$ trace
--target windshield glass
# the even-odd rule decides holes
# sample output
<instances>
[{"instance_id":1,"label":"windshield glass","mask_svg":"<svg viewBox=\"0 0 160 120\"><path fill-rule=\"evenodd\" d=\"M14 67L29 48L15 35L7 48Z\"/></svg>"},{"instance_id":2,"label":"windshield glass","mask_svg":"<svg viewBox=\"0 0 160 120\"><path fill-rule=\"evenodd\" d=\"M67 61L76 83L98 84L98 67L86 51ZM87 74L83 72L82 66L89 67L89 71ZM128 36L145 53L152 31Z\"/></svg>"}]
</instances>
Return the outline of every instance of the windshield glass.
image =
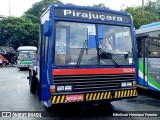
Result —
<instances>
[{"instance_id":1,"label":"windshield glass","mask_svg":"<svg viewBox=\"0 0 160 120\"><path fill-rule=\"evenodd\" d=\"M18 59L24 61L30 61L34 58L36 57L36 51L19 51L19 54Z\"/></svg>"},{"instance_id":2,"label":"windshield glass","mask_svg":"<svg viewBox=\"0 0 160 120\"><path fill-rule=\"evenodd\" d=\"M57 65L76 65L74 66L86 65L131 65L134 63L133 58L133 48L130 31L130 27L118 26L113 25L91 24L85 23L65 22L59 21L57 22L56 23L56 32L55 45L55 49L54 64Z\"/></svg>"}]
</instances>

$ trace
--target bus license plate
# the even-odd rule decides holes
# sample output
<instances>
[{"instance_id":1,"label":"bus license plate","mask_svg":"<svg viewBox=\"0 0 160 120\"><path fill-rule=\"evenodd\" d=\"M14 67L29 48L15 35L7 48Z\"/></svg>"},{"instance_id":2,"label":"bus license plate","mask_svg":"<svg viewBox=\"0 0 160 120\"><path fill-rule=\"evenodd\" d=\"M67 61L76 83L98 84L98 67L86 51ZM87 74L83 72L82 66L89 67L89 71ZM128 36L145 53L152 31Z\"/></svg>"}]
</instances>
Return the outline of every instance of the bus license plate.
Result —
<instances>
[{"instance_id":1,"label":"bus license plate","mask_svg":"<svg viewBox=\"0 0 160 120\"><path fill-rule=\"evenodd\" d=\"M66 101L83 101L84 97L83 94L80 94L76 95L66 95Z\"/></svg>"}]
</instances>

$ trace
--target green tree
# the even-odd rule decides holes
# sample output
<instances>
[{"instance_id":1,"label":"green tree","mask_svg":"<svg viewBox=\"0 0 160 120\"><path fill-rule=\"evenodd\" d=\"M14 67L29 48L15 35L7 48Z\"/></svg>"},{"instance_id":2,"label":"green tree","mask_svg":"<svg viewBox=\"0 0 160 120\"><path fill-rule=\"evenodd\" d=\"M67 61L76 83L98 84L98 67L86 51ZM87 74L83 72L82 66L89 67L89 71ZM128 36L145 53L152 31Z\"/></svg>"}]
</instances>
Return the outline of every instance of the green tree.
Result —
<instances>
[{"instance_id":1,"label":"green tree","mask_svg":"<svg viewBox=\"0 0 160 120\"><path fill-rule=\"evenodd\" d=\"M30 14L26 14L21 17L32 22L33 23L37 23L38 24L40 20L39 19L37 16Z\"/></svg>"},{"instance_id":2,"label":"green tree","mask_svg":"<svg viewBox=\"0 0 160 120\"><path fill-rule=\"evenodd\" d=\"M159 17L160 20L160 0L158 0L154 2L152 1L148 1L144 7L144 10L147 11L157 14Z\"/></svg>"},{"instance_id":3,"label":"green tree","mask_svg":"<svg viewBox=\"0 0 160 120\"><path fill-rule=\"evenodd\" d=\"M142 15L142 7L138 6L140 7L128 7L125 9L123 10L126 12L130 13L132 15L135 28L137 29L142 25L149 24L150 23L159 21L159 19L158 15L152 12L146 11L144 11L144 15Z\"/></svg>"},{"instance_id":4,"label":"green tree","mask_svg":"<svg viewBox=\"0 0 160 120\"><path fill-rule=\"evenodd\" d=\"M57 4L63 4L61 1L57 0L43 0L41 1L36 3L32 5L32 7L25 12L25 16L27 14L31 14L38 17L39 18L42 14L52 3Z\"/></svg>"},{"instance_id":5,"label":"green tree","mask_svg":"<svg viewBox=\"0 0 160 120\"><path fill-rule=\"evenodd\" d=\"M11 17L9 17L5 19L0 21L0 45L2 45L13 46L15 50L16 49L21 45L35 45L33 46L37 45L38 38L38 34L39 26L40 25L32 23L31 21L23 18Z\"/></svg>"},{"instance_id":6,"label":"green tree","mask_svg":"<svg viewBox=\"0 0 160 120\"><path fill-rule=\"evenodd\" d=\"M149 0L145 5L144 8L145 11L147 11L157 14L159 14L160 8L160 0L154 1L154 2Z\"/></svg>"}]
</instances>

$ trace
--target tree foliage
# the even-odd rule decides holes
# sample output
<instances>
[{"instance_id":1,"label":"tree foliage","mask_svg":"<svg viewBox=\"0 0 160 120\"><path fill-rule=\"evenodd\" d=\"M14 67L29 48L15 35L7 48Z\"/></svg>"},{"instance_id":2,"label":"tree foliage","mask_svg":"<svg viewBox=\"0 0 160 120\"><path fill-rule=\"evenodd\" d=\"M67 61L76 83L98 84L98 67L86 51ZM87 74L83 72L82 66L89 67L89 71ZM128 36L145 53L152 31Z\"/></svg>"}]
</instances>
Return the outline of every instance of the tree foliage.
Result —
<instances>
[{"instance_id":1,"label":"tree foliage","mask_svg":"<svg viewBox=\"0 0 160 120\"><path fill-rule=\"evenodd\" d=\"M30 14L26 14L21 17L32 22L33 23L38 24L40 20L39 19L37 16Z\"/></svg>"},{"instance_id":2,"label":"tree foliage","mask_svg":"<svg viewBox=\"0 0 160 120\"><path fill-rule=\"evenodd\" d=\"M39 18L42 14L49 6L50 5L53 3L56 4L63 4L61 1L57 0L43 0L34 4L33 5L32 7L25 12L25 15L30 14L31 14L38 17Z\"/></svg>"},{"instance_id":3,"label":"tree foliage","mask_svg":"<svg viewBox=\"0 0 160 120\"><path fill-rule=\"evenodd\" d=\"M138 29L140 26L154 22L160 21L159 20L159 15L153 12L145 10L143 15L142 12L142 7L140 6L138 7L128 7L125 9L123 10L126 12L130 13L132 15L135 28Z\"/></svg>"},{"instance_id":4,"label":"tree foliage","mask_svg":"<svg viewBox=\"0 0 160 120\"><path fill-rule=\"evenodd\" d=\"M160 0L158 0L154 2L152 1L148 1L144 7L144 10L147 11L157 14L159 14L160 12Z\"/></svg>"},{"instance_id":5,"label":"tree foliage","mask_svg":"<svg viewBox=\"0 0 160 120\"><path fill-rule=\"evenodd\" d=\"M8 45L6 46L12 46L16 49L21 45L37 45L38 36L38 32L37 31L39 28L38 24L35 24L30 21L23 18L9 17L5 19L0 21L0 45L4 46Z\"/></svg>"}]
</instances>

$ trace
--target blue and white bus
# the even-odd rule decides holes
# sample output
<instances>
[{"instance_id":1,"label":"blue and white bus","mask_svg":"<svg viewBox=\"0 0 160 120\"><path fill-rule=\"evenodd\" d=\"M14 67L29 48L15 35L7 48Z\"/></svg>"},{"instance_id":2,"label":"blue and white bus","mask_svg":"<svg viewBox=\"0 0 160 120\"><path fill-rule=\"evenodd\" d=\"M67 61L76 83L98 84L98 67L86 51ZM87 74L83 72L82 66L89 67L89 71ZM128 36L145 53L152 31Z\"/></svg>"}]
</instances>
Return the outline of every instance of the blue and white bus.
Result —
<instances>
[{"instance_id":1,"label":"blue and white bus","mask_svg":"<svg viewBox=\"0 0 160 120\"><path fill-rule=\"evenodd\" d=\"M144 25L139 28L141 29L136 30L137 39L138 49L138 71L139 69L138 76L138 80L137 82L139 87L143 88L160 92L160 22L155 22L155 23Z\"/></svg>"}]
</instances>

